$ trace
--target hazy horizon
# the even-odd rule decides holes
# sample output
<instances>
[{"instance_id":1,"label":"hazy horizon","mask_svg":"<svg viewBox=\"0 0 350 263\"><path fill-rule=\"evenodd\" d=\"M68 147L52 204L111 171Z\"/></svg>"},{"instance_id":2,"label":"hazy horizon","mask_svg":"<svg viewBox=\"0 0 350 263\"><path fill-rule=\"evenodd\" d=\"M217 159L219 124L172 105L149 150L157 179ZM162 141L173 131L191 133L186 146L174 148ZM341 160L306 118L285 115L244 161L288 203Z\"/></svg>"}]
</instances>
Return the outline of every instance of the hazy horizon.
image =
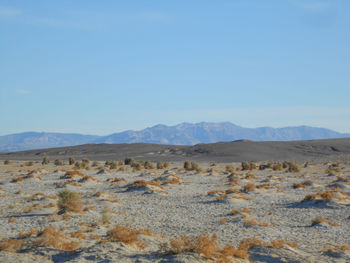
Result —
<instances>
[{"instance_id":1,"label":"hazy horizon","mask_svg":"<svg viewBox=\"0 0 350 263\"><path fill-rule=\"evenodd\" d=\"M138 130L158 124L173 125L184 122L219 122L228 121L241 126L250 128L266 126L274 127L299 126L303 125L326 128L344 133L350 133L350 51L349 18L350 2L342 0L265 0L208 1L191 0L183 2L175 1L67 1L49 1L0 0L0 32L2 40L0 44L0 135L34 131L104 135L127 130Z\"/></svg>"},{"instance_id":2,"label":"hazy horizon","mask_svg":"<svg viewBox=\"0 0 350 263\"><path fill-rule=\"evenodd\" d=\"M115 133L119 133L129 131L139 131L155 127L159 125L164 125L170 127L172 127L183 124L192 124L194 125L202 123L208 123L215 124L228 123L245 128L251 128L255 129L262 128L271 128L276 129L287 128L300 127L305 126L315 128L323 128L327 129L329 128L312 126L307 125L289 126L277 127L267 126L247 127L239 125L238 124L226 121L220 122L212 122L202 121L200 122L194 122L196 123L186 122L179 123L172 125L167 125L162 123L158 123L153 125L144 127L139 129L126 129L105 134L82 133L72 131L64 132L48 131L42 130L38 131L34 130L30 130L16 133L6 134L1 134L0 132L0 136L4 136L8 135L17 134L28 133L32 132L37 133L52 133L73 134L89 135L100 136L105 136L110 135ZM348 132L341 132L334 129L330 129L330 130L341 133L346 134L348 134Z\"/></svg>"}]
</instances>

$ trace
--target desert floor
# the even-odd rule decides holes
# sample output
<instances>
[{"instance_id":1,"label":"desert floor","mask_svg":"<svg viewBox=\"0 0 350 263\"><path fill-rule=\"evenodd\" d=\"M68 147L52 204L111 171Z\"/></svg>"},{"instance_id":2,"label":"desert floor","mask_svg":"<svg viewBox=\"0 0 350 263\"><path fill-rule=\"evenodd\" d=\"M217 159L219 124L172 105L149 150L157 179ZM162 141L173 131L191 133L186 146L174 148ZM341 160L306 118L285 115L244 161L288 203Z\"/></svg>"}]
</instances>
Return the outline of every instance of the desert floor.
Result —
<instances>
[{"instance_id":1,"label":"desert floor","mask_svg":"<svg viewBox=\"0 0 350 263\"><path fill-rule=\"evenodd\" d=\"M0 262L219 262L350 262L350 163L336 162L286 164L261 162L252 165L239 163L221 163L201 162L191 170L190 164L186 171L183 162L171 162L168 167L157 168L157 164L140 162L126 165L122 162L86 161L70 165L66 161L62 164L53 160L48 165L40 162L0 161L0 172Z\"/></svg>"}]
</instances>

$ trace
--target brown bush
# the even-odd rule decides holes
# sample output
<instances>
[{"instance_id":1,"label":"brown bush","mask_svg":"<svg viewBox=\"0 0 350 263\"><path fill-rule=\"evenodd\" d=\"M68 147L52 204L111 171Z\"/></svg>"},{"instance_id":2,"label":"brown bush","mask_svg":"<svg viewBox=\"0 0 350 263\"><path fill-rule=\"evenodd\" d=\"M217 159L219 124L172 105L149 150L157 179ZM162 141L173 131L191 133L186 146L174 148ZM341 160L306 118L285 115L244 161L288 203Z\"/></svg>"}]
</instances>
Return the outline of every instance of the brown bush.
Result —
<instances>
[{"instance_id":1,"label":"brown bush","mask_svg":"<svg viewBox=\"0 0 350 263\"><path fill-rule=\"evenodd\" d=\"M80 194L71 191L66 189L67 190L60 191L58 195L59 201L58 199L57 205L60 210L60 212L64 213L67 212L74 212L78 213L82 212L83 208L82 202L81 199Z\"/></svg>"},{"instance_id":2,"label":"brown bush","mask_svg":"<svg viewBox=\"0 0 350 263\"><path fill-rule=\"evenodd\" d=\"M49 157L44 157L42 161L42 165L45 165L50 163L50 161Z\"/></svg>"}]
</instances>

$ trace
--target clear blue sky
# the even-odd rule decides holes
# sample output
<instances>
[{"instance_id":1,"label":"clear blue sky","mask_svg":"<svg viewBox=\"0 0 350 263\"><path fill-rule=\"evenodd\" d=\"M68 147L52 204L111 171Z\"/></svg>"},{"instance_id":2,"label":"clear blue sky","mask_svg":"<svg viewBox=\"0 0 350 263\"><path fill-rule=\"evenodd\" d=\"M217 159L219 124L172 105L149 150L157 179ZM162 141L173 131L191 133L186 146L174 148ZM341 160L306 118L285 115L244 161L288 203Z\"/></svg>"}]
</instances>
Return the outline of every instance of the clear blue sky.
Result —
<instances>
[{"instance_id":1,"label":"clear blue sky","mask_svg":"<svg viewBox=\"0 0 350 263\"><path fill-rule=\"evenodd\" d=\"M0 0L0 135L28 131L73 132L103 135L128 129L139 129L161 123L171 125L183 122L218 121L229 121L246 127L269 126L275 127L305 125L331 128L343 132L350 132L350 0L202 0L146 1L120 0L116 1L62 0L56 1Z\"/></svg>"}]
</instances>

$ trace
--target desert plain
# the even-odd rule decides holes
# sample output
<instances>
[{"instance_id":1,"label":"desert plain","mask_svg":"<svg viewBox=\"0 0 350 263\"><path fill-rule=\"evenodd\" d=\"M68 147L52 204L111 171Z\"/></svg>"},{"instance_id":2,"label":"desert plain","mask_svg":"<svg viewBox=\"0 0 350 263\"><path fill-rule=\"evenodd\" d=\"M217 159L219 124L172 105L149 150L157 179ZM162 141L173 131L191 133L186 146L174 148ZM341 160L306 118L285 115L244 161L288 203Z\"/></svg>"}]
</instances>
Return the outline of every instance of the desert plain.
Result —
<instances>
[{"instance_id":1,"label":"desert plain","mask_svg":"<svg viewBox=\"0 0 350 263\"><path fill-rule=\"evenodd\" d=\"M350 262L350 159L334 156L301 160L241 161L228 162L201 160L151 161L129 158L109 160L86 158L61 158L40 156L36 159L18 160L6 158L0 162L0 235L0 262L299 262Z\"/></svg>"}]
</instances>

